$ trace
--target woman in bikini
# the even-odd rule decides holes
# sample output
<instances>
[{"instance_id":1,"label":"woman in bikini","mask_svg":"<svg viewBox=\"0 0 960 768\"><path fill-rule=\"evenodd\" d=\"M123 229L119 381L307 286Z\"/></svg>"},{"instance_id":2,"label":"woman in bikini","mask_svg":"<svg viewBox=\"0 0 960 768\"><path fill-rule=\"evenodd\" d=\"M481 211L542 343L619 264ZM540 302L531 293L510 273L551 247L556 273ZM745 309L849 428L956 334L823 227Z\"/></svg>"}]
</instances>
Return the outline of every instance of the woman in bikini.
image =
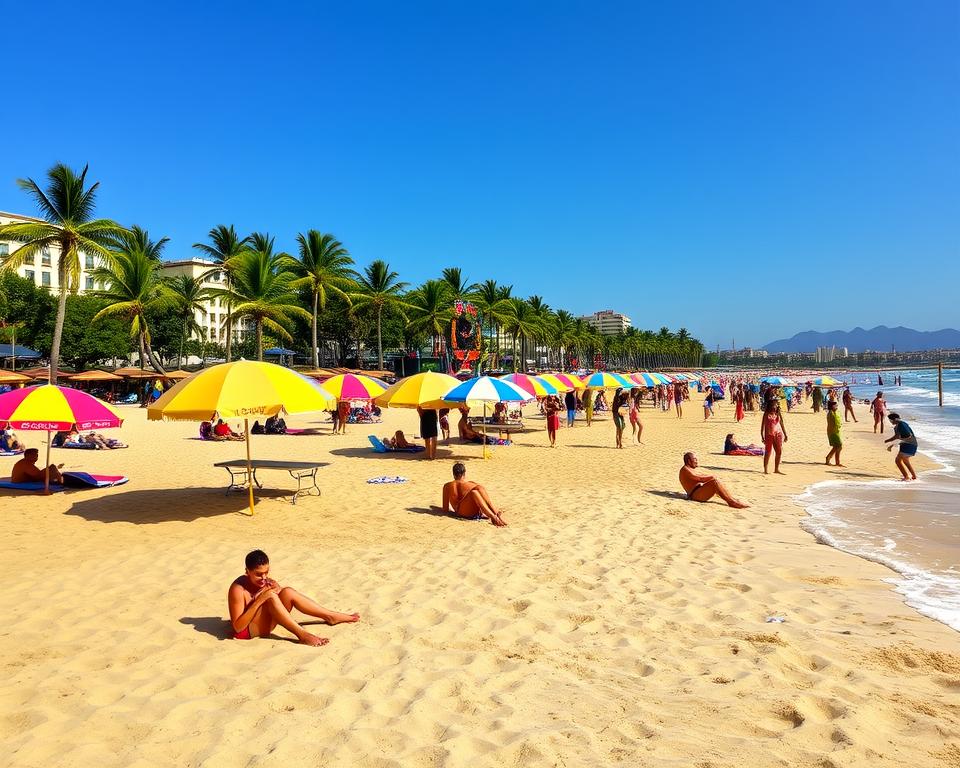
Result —
<instances>
[{"instance_id":1,"label":"woman in bikini","mask_svg":"<svg viewBox=\"0 0 960 768\"><path fill-rule=\"evenodd\" d=\"M766 400L765 412L761 421L761 438L765 448L763 461L764 465L764 473L768 475L768 465L771 452L775 453L775 467L774 472L778 474L785 474L779 470L783 444L787 440L787 436L780 406L779 397L771 396Z\"/></svg>"},{"instance_id":2,"label":"woman in bikini","mask_svg":"<svg viewBox=\"0 0 960 768\"><path fill-rule=\"evenodd\" d=\"M623 405L626 396L620 387L615 392L611 407L612 415L616 433L616 448L623 448L622 441L622 437L625 426L625 421L621 413L621 409Z\"/></svg>"}]
</instances>

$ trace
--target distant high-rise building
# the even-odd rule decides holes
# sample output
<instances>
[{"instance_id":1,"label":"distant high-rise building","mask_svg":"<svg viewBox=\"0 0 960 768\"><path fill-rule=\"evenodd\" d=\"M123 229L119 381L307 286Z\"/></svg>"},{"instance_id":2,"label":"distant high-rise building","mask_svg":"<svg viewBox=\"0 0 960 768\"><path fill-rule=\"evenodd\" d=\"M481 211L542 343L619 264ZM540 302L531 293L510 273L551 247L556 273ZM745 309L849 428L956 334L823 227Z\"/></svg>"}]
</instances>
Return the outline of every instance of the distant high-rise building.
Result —
<instances>
[{"instance_id":1,"label":"distant high-rise building","mask_svg":"<svg viewBox=\"0 0 960 768\"><path fill-rule=\"evenodd\" d=\"M631 327L631 319L623 314L615 312L612 310L601 310L590 315L582 316L583 320L604 335L616 335L624 332Z\"/></svg>"}]
</instances>

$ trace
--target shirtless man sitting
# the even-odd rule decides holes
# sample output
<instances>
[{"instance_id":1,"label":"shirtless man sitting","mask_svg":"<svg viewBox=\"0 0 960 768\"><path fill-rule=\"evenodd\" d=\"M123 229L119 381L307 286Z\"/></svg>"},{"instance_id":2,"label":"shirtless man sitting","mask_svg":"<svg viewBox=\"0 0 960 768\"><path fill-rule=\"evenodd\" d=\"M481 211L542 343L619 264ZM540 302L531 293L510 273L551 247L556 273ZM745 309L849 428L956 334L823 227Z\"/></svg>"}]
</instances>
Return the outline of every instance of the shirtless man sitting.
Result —
<instances>
[{"instance_id":1,"label":"shirtless man sitting","mask_svg":"<svg viewBox=\"0 0 960 768\"><path fill-rule=\"evenodd\" d=\"M458 462L453 465L453 481L447 483L443 486L442 505L443 512L452 512L461 517L471 519L487 518L494 526L507 526L500 513L496 510L485 488L478 484L465 479L466 470L463 463Z\"/></svg>"},{"instance_id":2,"label":"shirtless man sitting","mask_svg":"<svg viewBox=\"0 0 960 768\"><path fill-rule=\"evenodd\" d=\"M45 470L36 466L39 456L39 451L35 448L30 448L25 450L22 458L14 464L11 473L11 481L15 483L38 482L45 482ZM56 465L51 464L48 468L49 472L49 484L63 485L63 479L60 469L64 464Z\"/></svg>"},{"instance_id":3,"label":"shirtless man sitting","mask_svg":"<svg viewBox=\"0 0 960 768\"><path fill-rule=\"evenodd\" d=\"M684 463L680 470L679 475L680 482L686 493L688 499L700 502L705 502L717 495L731 507L738 509L748 508L748 505L732 497L723 484L713 476L697 474L694 470L698 467L698 460L693 452L686 452L683 457Z\"/></svg>"},{"instance_id":4,"label":"shirtless man sitting","mask_svg":"<svg viewBox=\"0 0 960 768\"><path fill-rule=\"evenodd\" d=\"M359 613L348 614L327 610L290 587L282 587L275 581L269 578L269 559L263 551L255 550L247 555L245 561L245 574L237 578L231 585L228 592L228 605L234 639L250 639L256 637L268 637L276 626L282 626L295 635L301 643L312 646L326 645L330 640L312 635L292 618L291 612L294 608L309 616L318 618L330 625L359 621Z\"/></svg>"}]
</instances>

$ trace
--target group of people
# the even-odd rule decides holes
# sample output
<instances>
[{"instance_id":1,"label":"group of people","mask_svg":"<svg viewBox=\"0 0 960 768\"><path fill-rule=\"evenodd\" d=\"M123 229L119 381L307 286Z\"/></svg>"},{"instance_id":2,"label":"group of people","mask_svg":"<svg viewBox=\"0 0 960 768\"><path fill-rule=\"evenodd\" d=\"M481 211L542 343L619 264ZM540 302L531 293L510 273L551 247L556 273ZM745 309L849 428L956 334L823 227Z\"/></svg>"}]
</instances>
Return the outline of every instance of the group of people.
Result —
<instances>
[{"instance_id":1,"label":"group of people","mask_svg":"<svg viewBox=\"0 0 960 768\"><path fill-rule=\"evenodd\" d=\"M245 433L241 431L234 431L222 418L218 418L217 414L213 414L211 420L202 422L199 429L200 438L204 440L219 441L245 441Z\"/></svg>"},{"instance_id":2,"label":"group of people","mask_svg":"<svg viewBox=\"0 0 960 768\"><path fill-rule=\"evenodd\" d=\"M55 447L70 448L92 448L100 450L107 450L127 448L126 444L116 438L109 438L92 430L86 434L81 434L75 425L69 430L57 432L52 439L51 445Z\"/></svg>"}]
</instances>

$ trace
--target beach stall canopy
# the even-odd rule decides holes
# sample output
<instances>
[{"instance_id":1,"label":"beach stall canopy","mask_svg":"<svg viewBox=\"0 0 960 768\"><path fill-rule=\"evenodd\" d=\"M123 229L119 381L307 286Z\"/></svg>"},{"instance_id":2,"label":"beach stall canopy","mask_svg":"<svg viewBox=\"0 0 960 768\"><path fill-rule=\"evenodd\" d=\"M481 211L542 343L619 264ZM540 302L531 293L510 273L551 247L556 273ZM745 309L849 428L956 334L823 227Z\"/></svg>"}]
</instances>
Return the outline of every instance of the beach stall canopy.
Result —
<instances>
[{"instance_id":1,"label":"beach stall canopy","mask_svg":"<svg viewBox=\"0 0 960 768\"><path fill-rule=\"evenodd\" d=\"M16 390L0 395L0 423L8 423L12 428L27 431L47 431L47 444L45 468L45 492L49 494L49 474L50 432L70 430L74 425L79 430L113 428L121 426L123 419L112 406L78 389L53 385L42 385Z\"/></svg>"},{"instance_id":2,"label":"beach stall canopy","mask_svg":"<svg viewBox=\"0 0 960 768\"><path fill-rule=\"evenodd\" d=\"M174 371L170 371L165 374L165 378L169 380L179 381L187 378L192 375L190 372L179 369Z\"/></svg>"},{"instance_id":3,"label":"beach stall canopy","mask_svg":"<svg viewBox=\"0 0 960 768\"><path fill-rule=\"evenodd\" d=\"M122 381L123 377L118 375L100 370L94 369L71 375L70 380L83 382L86 381L100 382L109 381Z\"/></svg>"},{"instance_id":4,"label":"beach stall canopy","mask_svg":"<svg viewBox=\"0 0 960 768\"><path fill-rule=\"evenodd\" d=\"M263 354L266 356L292 356L298 354L296 351L283 348L279 347L275 347L264 350Z\"/></svg>"},{"instance_id":5,"label":"beach stall canopy","mask_svg":"<svg viewBox=\"0 0 960 768\"><path fill-rule=\"evenodd\" d=\"M152 369L132 367L123 367L115 370L113 373L118 376L131 379L152 379L163 378L164 375Z\"/></svg>"},{"instance_id":6,"label":"beach stall canopy","mask_svg":"<svg viewBox=\"0 0 960 768\"><path fill-rule=\"evenodd\" d=\"M32 378L18 372L0 370L0 384L22 384L33 380Z\"/></svg>"},{"instance_id":7,"label":"beach stall canopy","mask_svg":"<svg viewBox=\"0 0 960 768\"><path fill-rule=\"evenodd\" d=\"M41 353L21 345L0 344L0 358L13 358L25 360L36 360L41 358Z\"/></svg>"},{"instance_id":8,"label":"beach stall canopy","mask_svg":"<svg viewBox=\"0 0 960 768\"><path fill-rule=\"evenodd\" d=\"M290 369L271 363L240 360L203 369L173 386L148 408L148 420L165 419L199 421L209 420L214 412L225 418L243 418L246 443L247 475L250 515L254 512L253 482L250 449L249 417L273 416L280 412L299 413L324 410L334 407L336 399L317 382Z\"/></svg>"}]
</instances>

